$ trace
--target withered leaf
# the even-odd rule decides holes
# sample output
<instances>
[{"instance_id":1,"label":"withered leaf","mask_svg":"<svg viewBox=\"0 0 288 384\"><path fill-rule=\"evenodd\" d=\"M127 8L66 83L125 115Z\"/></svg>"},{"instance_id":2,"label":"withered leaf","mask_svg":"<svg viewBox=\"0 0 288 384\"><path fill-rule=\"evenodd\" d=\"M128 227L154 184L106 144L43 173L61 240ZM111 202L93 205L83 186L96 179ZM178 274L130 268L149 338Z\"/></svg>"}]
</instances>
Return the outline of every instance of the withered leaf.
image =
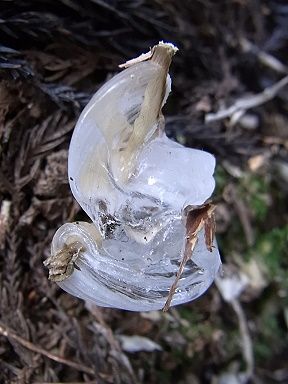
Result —
<instances>
[{"instance_id":1,"label":"withered leaf","mask_svg":"<svg viewBox=\"0 0 288 384\"><path fill-rule=\"evenodd\" d=\"M215 232L215 222L214 213L216 206L210 203L207 203L200 206L187 206L185 212L187 216L186 221L186 241L182 260L179 267L175 280L171 287L165 304L162 311L167 311L169 308L172 300L179 281L184 269L186 264L191 257L193 253L195 247L197 243L198 237L199 232L204 228L205 243L208 250L212 252L214 236Z\"/></svg>"}]
</instances>

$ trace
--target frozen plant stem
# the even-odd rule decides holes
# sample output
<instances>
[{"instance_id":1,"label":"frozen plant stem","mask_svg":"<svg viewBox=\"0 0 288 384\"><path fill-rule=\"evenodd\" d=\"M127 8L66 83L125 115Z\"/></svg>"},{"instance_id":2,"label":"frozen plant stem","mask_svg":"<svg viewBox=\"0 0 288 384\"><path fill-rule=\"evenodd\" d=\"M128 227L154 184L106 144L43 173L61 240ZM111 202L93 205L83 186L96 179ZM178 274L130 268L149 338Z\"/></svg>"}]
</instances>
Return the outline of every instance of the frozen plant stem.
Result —
<instances>
[{"instance_id":1,"label":"frozen plant stem","mask_svg":"<svg viewBox=\"0 0 288 384\"><path fill-rule=\"evenodd\" d=\"M53 237L51 255L44 263L49 269L49 278L55 281L65 290L73 295L100 305L137 311L154 310L190 301L201 295L212 284L220 264L220 257L214 239L213 205L205 202L210 198L215 186L213 175L215 164L214 157L206 152L185 147L167 138L162 110L171 89L171 80L168 72L171 60L178 49L171 44L160 42L147 53L122 65L125 69L109 81L97 92L81 114L73 134L69 150L68 169L70 186L74 196L91 219L92 223L79 222L64 224Z\"/></svg>"}]
</instances>

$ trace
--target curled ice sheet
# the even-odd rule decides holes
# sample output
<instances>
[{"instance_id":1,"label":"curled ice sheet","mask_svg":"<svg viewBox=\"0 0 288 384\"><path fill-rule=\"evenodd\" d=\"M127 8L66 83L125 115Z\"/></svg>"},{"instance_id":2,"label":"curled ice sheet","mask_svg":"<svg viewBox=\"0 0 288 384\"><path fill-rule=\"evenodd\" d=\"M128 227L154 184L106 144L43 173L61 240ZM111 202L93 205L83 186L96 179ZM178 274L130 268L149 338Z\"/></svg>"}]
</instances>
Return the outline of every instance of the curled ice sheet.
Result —
<instances>
[{"instance_id":1,"label":"curled ice sheet","mask_svg":"<svg viewBox=\"0 0 288 384\"><path fill-rule=\"evenodd\" d=\"M159 43L147 54L127 64L127 68L107 82L94 96L82 113L73 134L69 150L68 169L70 185L74 196L92 220L90 224L82 222L64 224L55 234L52 245L52 255L44 263L48 266L50 279L55 281L66 291L85 300L90 300L101 306L112 307L138 311L162 309L170 292L169 305L177 305L197 298L211 285L221 263L217 247L212 245L213 235L208 240L213 210L204 204L211 195L215 185L213 176L215 161L213 156L206 152L187 148L167 138L164 129L164 121L161 111L170 91L171 83L168 71L171 59L177 49L170 44ZM180 266L181 272L175 281Z\"/></svg>"}]
</instances>

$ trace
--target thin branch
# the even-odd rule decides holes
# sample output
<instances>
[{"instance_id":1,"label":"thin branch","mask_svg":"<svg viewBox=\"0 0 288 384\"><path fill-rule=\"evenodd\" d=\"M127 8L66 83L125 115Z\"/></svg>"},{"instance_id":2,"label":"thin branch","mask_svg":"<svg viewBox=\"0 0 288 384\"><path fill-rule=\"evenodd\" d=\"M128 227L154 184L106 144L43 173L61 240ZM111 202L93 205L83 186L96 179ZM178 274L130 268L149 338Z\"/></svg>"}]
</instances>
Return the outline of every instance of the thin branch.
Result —
<instances>
[{"instance_id":1,"label":"thin branch","mask_svg":"<svg viewBox=\"0 0 288 384\"><path fill-rule=\"evenodd\" d=\"M243 37L244 38L240 38L239 44L243 51L244 52L248 52L254 54L262 64L281 74L287 74L288 72L288 67L275 57L268 53L262 50L245 38Z\"/></svg>"},{"instance_id":2,"label":"thin branch","mask_svg":"<svg viewBox=\"0 0 288 384\"><path fill-rule=\"evenodd\" d=\"M241 111L246 111L249 109L257 107L273 99L288 83L288 75L283 77L280 81L274 84L270 87L265 88L261 93L251 96L237 100L233 105L226 109L222 109L215 113L210 113L206 114L205 118L205 122L207 123L224 119L232 116L236 113L238 113Z\"/></svg>"},{"instance_id":3,"label":"thin branch","mask_svg":"<svg viewBox=\"0 0 288 384\"><path fill-rule=\"evenodd\" d=\"M14 331L10 329L1 322L0 323L0 334L4 336L17 342L26 348L32 351L45 356L50 359L59 363L61 363L76 369L76 370L84 372L91 375L95 375L95 371L91 368L79 363L71 361L59 356L53 354L39 347L17 335Z\"/></svg>"},{"instance_id":4,"label":"thin branch","mask_svg":"<svg viewBox=\"0 0 288 384\"><path fill-rule=\"evenodd\" d=\"M253 348L251 338L250 336L246 318L244 312L240 303L237 299L235 299L230 302L238 318L240 331L242 338L242 351L245 362L247 367L246 372L249 378L252 376L254 368L254 361Z\"/></svg>"}]
</instances>

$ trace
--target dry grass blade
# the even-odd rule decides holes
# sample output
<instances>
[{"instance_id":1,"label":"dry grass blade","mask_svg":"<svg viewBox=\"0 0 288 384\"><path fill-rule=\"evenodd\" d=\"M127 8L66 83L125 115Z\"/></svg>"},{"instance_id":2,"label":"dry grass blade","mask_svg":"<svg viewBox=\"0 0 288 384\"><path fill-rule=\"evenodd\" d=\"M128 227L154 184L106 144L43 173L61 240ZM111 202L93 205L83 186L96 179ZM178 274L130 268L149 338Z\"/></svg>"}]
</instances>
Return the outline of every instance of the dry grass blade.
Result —
<instances>
[{"instance_id":1,"label":"dry grass blade","mask_svg":"<svg viewBox=\"0 0 288 384\"><path fill-rule=\"evenodd\" d=\"M186 244L183 258L180 264L179 269L177 272L175 280L171 287L165 304L163 308L163 312L166 312L170 308L171 302L175 293L178 284L185 267L186 264L191 257L197 242L197 236L193 236L187 240Z\"/></svg>"}]
</instances>

